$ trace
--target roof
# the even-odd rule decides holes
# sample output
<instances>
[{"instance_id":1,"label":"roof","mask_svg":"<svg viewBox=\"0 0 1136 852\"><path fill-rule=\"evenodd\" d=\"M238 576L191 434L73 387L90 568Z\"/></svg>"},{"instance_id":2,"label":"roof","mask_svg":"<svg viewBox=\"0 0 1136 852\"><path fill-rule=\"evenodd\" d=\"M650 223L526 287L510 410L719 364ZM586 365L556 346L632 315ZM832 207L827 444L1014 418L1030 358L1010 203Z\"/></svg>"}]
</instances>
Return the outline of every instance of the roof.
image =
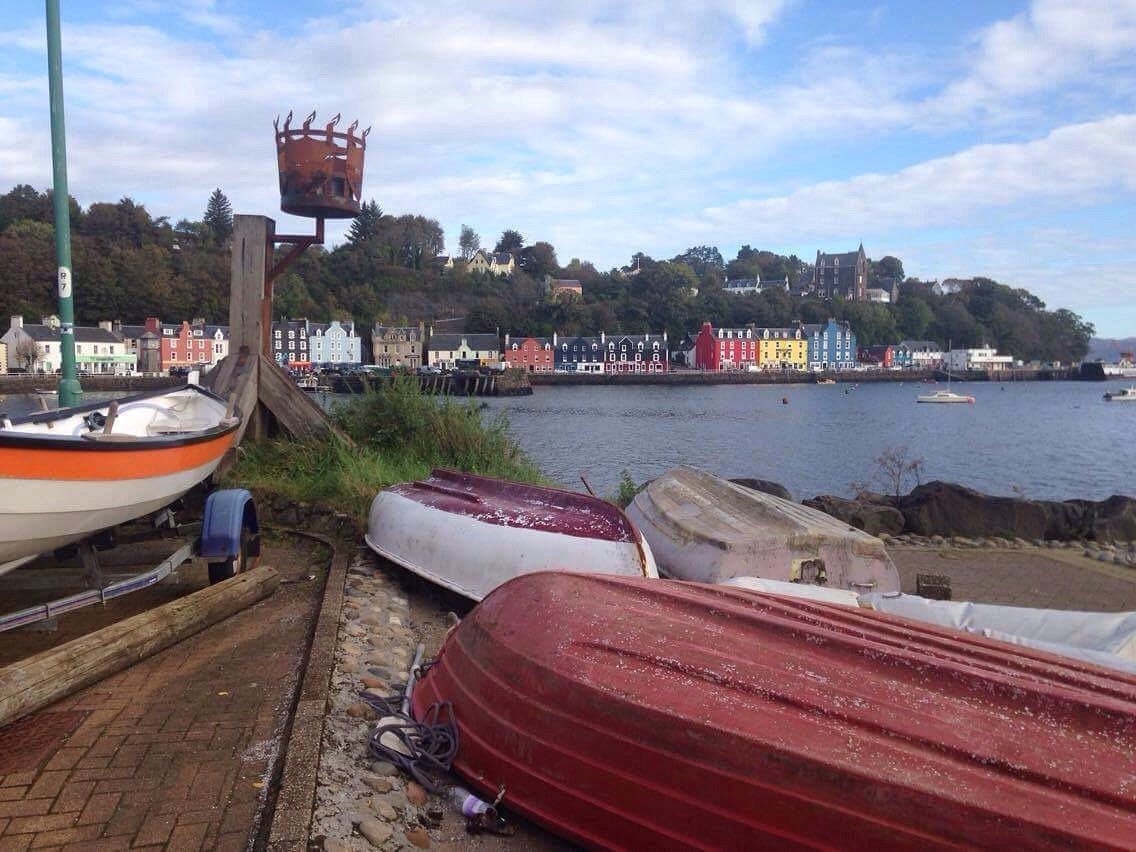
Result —
<instances>
[{"instance_id":1,"label":"roof","mask_svg":"<svg viewBox=\"0 0 1136 852\"><path fill-rule=\"evenodd\" d=\"M89 343L106 343L111 344L124 342L122 336L99 327L90 327L76 326L74 329L76 342ZM47 326L40 324L24 324L21 329L30 337L37 342L60 342L60 333L57 327Z\"/></svg>"},{"instance_id":2,"label":"roof","mask_svg":"<svg viewBox=\"0 0 1136 852\"><path fill-rule=\"evenodd\" d=\"M858 260L859 256L859 250L855 251L840 253L831 253L818 252L818 263L824 263L830 260L837 260L842 264L850 264L854 265Z\"/></svg>"},{"instance_id":3,"label":"roof","mask_svg":"<svg viewBox=\"0 0 1136 852\"><path fill-rule=\"evenodd\" d=\"M435 334L430 337L427 346L428 350L435 351L446 350L450 351L460 349L464 339L469 348L478 351L500 351L500 342L497 334L469 334L459 333L457 334Z\"/></svg>"}]
</instances>

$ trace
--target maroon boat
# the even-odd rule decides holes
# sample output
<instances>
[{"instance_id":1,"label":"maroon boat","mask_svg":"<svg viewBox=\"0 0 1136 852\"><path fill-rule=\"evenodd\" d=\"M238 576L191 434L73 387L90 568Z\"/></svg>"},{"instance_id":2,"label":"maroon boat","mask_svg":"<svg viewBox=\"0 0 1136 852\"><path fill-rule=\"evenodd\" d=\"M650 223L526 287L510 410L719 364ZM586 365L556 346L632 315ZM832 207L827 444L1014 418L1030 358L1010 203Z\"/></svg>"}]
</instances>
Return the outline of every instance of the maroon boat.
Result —
<instances>
[{"instance_id":1,"label":"maroon boat","mask_svg":"<svg viewBox=\"0 0 1136 852\"><path fill-rule=\"evenodd\" d=\"M415 689L412 705L419 716L433 702L451 700L461 742L454 768L490 799L504 787L503 803L558 833L590 847L647 849L779 847L848 848L935 848L958 845L1006 848L1130 848L1136 840L1136 678L1085 663L879 613L701 584L565 573L522 575L495 590L459 624Z\"/></svg>"}]
</instances>

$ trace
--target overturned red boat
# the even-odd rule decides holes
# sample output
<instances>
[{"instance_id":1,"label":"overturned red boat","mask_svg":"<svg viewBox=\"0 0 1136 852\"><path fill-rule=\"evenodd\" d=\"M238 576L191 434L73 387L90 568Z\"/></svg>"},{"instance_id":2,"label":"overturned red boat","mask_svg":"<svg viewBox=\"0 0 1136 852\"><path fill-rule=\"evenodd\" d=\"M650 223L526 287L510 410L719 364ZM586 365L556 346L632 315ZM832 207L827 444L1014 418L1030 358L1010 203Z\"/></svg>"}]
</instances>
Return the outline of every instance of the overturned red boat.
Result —
<instances>
[{"instance_id":1,"label":"overturned red boat","mask_svg":"<svg viewBox=\"0 0 1136 852\"><path fill-rule=\"evenodd\" d=\"M715 586L598 575L539 573L518 577L495 590L454 630L413 694L416 715L435 701L451 701L461 741L455 769L491 799L504 787L504 803L554 831L590 847L647 849L776 847L929 848L960 845L1011 848L1128 847L1136 836L1136 678L1060 657L878 613Z\"/></svg>"}]
</instances>

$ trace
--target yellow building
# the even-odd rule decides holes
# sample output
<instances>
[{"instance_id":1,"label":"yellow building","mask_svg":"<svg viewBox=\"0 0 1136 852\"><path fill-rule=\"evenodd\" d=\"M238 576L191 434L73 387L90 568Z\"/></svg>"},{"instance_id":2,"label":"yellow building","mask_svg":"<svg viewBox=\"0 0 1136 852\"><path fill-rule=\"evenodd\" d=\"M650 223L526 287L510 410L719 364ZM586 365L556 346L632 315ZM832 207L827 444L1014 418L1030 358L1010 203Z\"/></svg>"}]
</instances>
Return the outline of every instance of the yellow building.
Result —
<instances>
[{"instance_id":1,"label":"yellow building","mask_svg":"<svg viewBox=\"0 0 1136 852\"><path fill-rule=\"evenodd\" d=\"M807 369L807 360L808 342L800 327L791 328L755 328L755 336L757 343L757 365L759 369L766 370L790 369L803 371Z\"/></svg>"}]
</instances>

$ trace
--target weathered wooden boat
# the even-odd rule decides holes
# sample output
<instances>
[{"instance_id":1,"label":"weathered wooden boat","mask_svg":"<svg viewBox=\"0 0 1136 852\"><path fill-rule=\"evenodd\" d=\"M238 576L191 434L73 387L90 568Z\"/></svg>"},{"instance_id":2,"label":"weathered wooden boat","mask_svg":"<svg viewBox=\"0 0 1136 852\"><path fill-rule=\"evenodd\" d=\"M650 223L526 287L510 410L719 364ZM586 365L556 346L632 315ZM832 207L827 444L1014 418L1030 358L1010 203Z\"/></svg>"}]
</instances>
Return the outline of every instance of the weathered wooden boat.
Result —
<instances>
[{"instance_id":1,"label":"weathered wooden boat","mask_svg":"<svg viewBox=\"0 0 1136 852\"><path fill-rule=\"evenodd\" d=\"M0 574L40 554L80 540L102 530L161 509L210 476L231 444L240 419L224 400L193 384L174 389L140 394L2 420L0 426Z\"/></svg>"},{"instance_id":2,"label":"weathered wooden boat","mask_svg":"<svg viewBox=\"0 0 1136 852\"><path fill-rule=\"evenodd\" d=\"M571 571L603 571L637 577L658 577L652 553L639 531L617 507L603 500L579 493L436 468L426 480L395 485L378 493L372 502L365 541L374 551L430 581L477 601L503 582L522 573L555 569Z\"/></svg>"},{"instance_id":3,"label":"weathered wooden boat","mask_svg":"<svg viewBox=\"0 0 1136 852\"><path fill-rule=\"evenodd\" d=\"M898 573L880 540L817 510L733 483L684 464L663 473L637 495L626 511L649 543L661 573L667 577L704 582L721 582L734 577L752 576L861 592L894 592L901 588Z\"/></svg>"},{"instance_id":4,"label":"weathered wooden boat","mask_svg":"<svg viewBox=\"0 0 1136 852\"><path fill-rule=\"evenodd\" d=\"M628 849L855 848L871 849L971 847L1013 849L1130 848L1136 815L1136 677L880 613L711 585L553 572L520 577L495 590L456 627L412 694L417 718L434 702L450 702L461 743L453 766L478 792L587 847Z\"/></svg>"}]
</instances>

